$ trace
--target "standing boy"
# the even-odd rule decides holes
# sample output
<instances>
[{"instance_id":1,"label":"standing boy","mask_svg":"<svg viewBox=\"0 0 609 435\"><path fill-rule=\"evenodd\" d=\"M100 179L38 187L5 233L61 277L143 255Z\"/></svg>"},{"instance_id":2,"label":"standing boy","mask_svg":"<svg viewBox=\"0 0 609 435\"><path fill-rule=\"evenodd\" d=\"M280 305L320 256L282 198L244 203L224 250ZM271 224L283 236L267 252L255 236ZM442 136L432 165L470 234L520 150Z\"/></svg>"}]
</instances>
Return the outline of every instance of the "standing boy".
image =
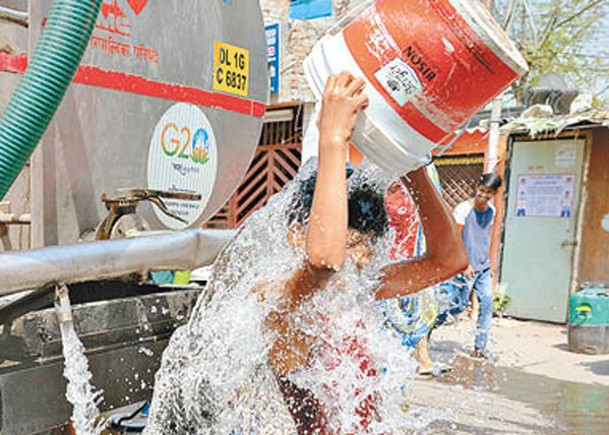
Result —
<instances>
[{"instance_id":1,"label":"standing boy","mask_svg":"<svg viewBox=\"0 0 609 435\"><path fill-rule=\"evenodd\" d=\"M502 181L499 175L492 173L485 173L481 177L474 197L459 204L454 211L454 216L462 235L462 239L469 259L469 264L464 274L467 281L468 297L464 300L468 300L473 289L479 301L479 312L477 322L477 334L475 340L474 350L472 356L479 358L487 358L486 349L493 311L493 295L491 273L491 264L489 256L490 244L495 210L490 202L501 186Z\"/></svg>"}]
</instances>

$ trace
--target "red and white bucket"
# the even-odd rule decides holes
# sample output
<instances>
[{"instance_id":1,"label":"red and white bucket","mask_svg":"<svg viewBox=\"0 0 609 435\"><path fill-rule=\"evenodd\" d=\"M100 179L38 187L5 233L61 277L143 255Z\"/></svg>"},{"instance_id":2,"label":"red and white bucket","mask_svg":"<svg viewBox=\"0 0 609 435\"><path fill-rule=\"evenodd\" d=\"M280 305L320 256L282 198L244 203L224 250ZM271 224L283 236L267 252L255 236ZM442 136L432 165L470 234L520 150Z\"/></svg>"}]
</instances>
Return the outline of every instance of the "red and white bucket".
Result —
<instances>
[{"instance_id":1,"label":"red and white bucket","mask_svg":"<svg viewBox=\"0 0 609 435\"><path fill-rule=\"evenodd\" d=\"M376 0L358 15L342 22L319 41L305 61L305 71L309 84L319 100L329 75L345 70L367 81L366 91L370 100L370 106L361 116L353 136L353 143L373 162L398 176L427 163L432 149L486 104L527 71L527 64L512 42L483 5L477 0Z\"/></svg>"}]
</instances>

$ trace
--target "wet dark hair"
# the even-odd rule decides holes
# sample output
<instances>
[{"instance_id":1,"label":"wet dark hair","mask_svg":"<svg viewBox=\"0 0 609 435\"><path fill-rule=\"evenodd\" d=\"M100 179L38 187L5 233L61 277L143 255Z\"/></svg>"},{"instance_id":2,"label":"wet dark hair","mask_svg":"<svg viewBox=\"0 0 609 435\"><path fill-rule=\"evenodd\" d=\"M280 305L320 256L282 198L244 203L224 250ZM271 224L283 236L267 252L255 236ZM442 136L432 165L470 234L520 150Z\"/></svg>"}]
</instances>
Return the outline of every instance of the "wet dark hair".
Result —
<instances>
[{"instance_id":1,"label":"wet dark hair","mask_svg":"<svg viewBox=\"0 0 609 435\"><path fill-rule=\"evenodd\" d=\"M496 191L501 187L502 183L502 179L498 174L492 173L486 173L481 176L479 180L479 184L488 188L492 189Z\"/></svg>"},{"instance_id":2,"label":"wet dark hair","mask_svg":"<svg viewBox=\"0 0 609 435\"><path fill-rule=\"evenodd\" d=\"M350 189L348 195L348 227L375 238L383 236L388 228L388 220L383 191L372 186L365 182L356 183L356 186ZM289 224L298 222L304 225L309 219L317 177L317 173L315 171L310 177L300 182L297 190L294 195L290 209L287 214ZM352 167L347 167L345 176L349 177L353 172Z\"/></svg>"},{"instance_id":3,"label":"wet dark hair","mask_svg":"<svg viewBox=\"0 0 609 435\"><path fill-rule=\"evenodd\" d=\"M360 186L349 192L348 199L348 226L364 234L370 235L376 238L384 235L388 228L388 218L385 204L384 193L363 182Z\"/></svg>"}]
</instances>

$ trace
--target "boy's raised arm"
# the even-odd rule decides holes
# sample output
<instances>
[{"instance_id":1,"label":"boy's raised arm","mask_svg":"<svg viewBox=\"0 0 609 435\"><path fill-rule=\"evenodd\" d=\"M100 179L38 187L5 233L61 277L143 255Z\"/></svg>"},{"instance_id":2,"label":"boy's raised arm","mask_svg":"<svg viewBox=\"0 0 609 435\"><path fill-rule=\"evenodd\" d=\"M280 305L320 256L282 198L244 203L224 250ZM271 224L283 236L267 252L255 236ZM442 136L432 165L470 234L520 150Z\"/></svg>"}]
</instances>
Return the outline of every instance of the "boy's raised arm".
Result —
<instances>
[{"instance_id":1,"label":"boy's raised arm","mask_svg":"<svg viewBox=\"0 0 609 435\"><path fill-rule=\"evenodd\" d=\"M386 299L410 294L447 279L457 274L467 267L468 259L456 226L450 211L429 179L424 168L422 168L409 174L409 179L402 178L402 182L406 185L419 208L419 213L426 243L426 254L422 257L412 260L388 265L383 271L382 283L376 295L376 299Z\"/></svg>"},{"instance_id":2,"label":"boy's raised arm","mask_svg":"<svg viewBox=\"0 0 609 435\"><path fill-rule=\"evenodd\" d=\"M349 140L354 128L358 111L366 106L368 100L363 92L364 81L354 77L347 71L329 78L323 95L321 112L319 116L319 165L310 218L307 230L307 257L309 266L316 270L331 270L341 267L344 261L346 248L348 215L345 167Z\"/></svg>"}]
</instances>

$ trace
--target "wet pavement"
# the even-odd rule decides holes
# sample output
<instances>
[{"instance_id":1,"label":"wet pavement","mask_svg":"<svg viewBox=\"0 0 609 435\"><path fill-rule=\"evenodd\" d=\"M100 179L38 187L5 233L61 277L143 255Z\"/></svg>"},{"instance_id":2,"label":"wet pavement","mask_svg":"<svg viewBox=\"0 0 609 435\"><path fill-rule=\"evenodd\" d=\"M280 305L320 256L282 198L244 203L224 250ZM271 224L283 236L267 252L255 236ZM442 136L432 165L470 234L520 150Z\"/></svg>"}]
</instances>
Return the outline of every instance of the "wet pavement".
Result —
<instances>
[{"instance_id":1,"label":"wet pavement","mask_svg":"<svg viewBox=\"0 0 609 435\"><path fill-rule=\"evenodd\" d=\"M460 385L472 396L482 391L523 404L543 417L536 422L545 424L531 426L529 421L520 421L521 430L529 429L531 433L609 434L609 388L603 385L570 382L539 375L534 375L515 369L497 366L492 363L477 361L459 355L454 362L454 372L436 380L443 385ZM497 410L497 415L501 416L503 410ZM475 400L471 407L476 407Z\"/></svg>"},{"instance_id":2,"label":"wet pavement","mask_svg":"<svg viewBox=\"0 0 609 435\"><path fill-rule=\"evenodd\" d=\"M420 408L423 416L427 409L436 414L433 422L417 430L411 430L404 433L429 434L435 433L450 434L609 434L609 355L590 356L568 352L563 326L509 320L496 321L492 330L495 338L491 346L491 361L474 359L468 356L469 346L473 334L472 321L439 330L432 338L432 357L437 361L450 362L454 370L440 377L417 379L411 389L408 400L411 408Z\"/></svg>"}]
</instances>

